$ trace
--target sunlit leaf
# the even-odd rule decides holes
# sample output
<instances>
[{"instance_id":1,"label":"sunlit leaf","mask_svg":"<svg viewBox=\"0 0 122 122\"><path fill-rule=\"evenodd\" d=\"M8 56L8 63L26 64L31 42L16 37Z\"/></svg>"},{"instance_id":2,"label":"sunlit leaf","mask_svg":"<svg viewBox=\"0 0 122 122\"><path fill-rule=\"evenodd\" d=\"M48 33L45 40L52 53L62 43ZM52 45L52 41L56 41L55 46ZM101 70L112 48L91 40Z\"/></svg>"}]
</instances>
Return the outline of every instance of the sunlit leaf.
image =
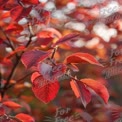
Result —
<instances>
[{"instance_id":1,"label":"sunlit leaf","mask_svg":"<svg viewBox=\"0 0 122 122\"><path fill-rule=\"evenodd\" d=\"M83 62L93 64L95 65L102 66L93 56L87 53L82 53L78 52L80 53L75 53L67 57L64 62L68 64L69 63L85 63Z\"/></svg>"},{"instance_id":2,"label":"sunlit leaf","mask_svg":"<svg viewBox=\"0 0 122 122\"><path fill-rule=\"evenodd\" d=\"M76 97L81 99L82 103L84 106L85 108L86 106L91 100L91 94L84 84L79 81L75 82L77 81L72 80L71 82L70 80L70 84L72 89L76 96Z\"/></svg>"},{"instance_id":3,"label":"sunlit leaf","mask_svg":"<svg viewBox=\"0 0 122 122\"><path fill-rule=\"evenodd\" d=\"M4 105L12 109L22 108L20 107L22 106L12 101L6 101L2 103L4 104L2 105Z\"/></svg>"},{"instance_id":4,"label":"sunlit leaf","mask_svg":"<svg viewBox=\"0 0 122 122\"><path fill-rule=\"evenodd\" d=\"M102 84L101 83L91 79L81 79L80 81L92 89L103 99L105 103L107 103L109 98L109 94L106 87Z\"/></svg>"},{"instance_id":5,"label":"sunlit leaf","mask_svg":"<svg viewBox=\"0 0 122 122\"><path fill-rule=\"evenodd\" d=\"M21 113L20 113L15 116L15 117L19 119L23 122L35 122L35 120L33 119L34 118L29 115Z\"/></svg>"}]
</instances>

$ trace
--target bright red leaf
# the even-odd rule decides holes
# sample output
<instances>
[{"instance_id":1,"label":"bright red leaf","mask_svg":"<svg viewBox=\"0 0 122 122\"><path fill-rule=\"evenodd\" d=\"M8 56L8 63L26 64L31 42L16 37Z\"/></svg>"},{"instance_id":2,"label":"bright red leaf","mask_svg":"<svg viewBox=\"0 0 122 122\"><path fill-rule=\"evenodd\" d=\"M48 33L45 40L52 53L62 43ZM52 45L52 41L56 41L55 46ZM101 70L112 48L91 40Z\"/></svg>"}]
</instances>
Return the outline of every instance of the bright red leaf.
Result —
<instances>
[{"instance_id":1,"label":"bright red leaf","mask_svg":"<svg viewBox=\"0 0 122 122\"><path fill-rule=\"evenodd\" d=\"M71 87L77 98L80 98L84 106L85 108L86 106L91 100L91 94L84 84L79 81L77 81L77 82L73 80L71 81L70 82Z\"/></svg>"},{"instance_id":2,"label":"bright red leaf","mask_svg":"<svg viewBox=\"0 0 122 122\"><path fill-rule=\"evenodd\" d=\"M39 2L39 0L20 0L24 3L31 4L38 4Z\"/></svg>"},{"instance_id":3,"label":"bright red leaf","mask_svg":"<svg viewBox=\"0 0 122 122\"><path fill-rule=\"evenodd\" d=\"M26 51L22 56L21 60L23 64L24 64L26 68L31 68L32 66L36 66L37 63L43 60L49 56L51 52L52 51L46 52L38 50L33 50L31 51Z\"/></svg>"},{"instance_id":4,"label":"bright red leaf","mask_svg":"<svg viewBox=\"0 0 122 122\"><path fill-rule=\"evenodd\" d=\"M23 8L23 7L19 5L15 7L10 11L10 12L12 19L18 21L23 18L28 16L32 8L32 7L27 8Z\"/></svg>"},{"instance_id":5,"label":"bright red leaf","mask_svg":"<svg viewBox=\"0 0 122 122\"><path fill-rule=\"evenodd\" d=\"M100 66L102 66L93 56L87 53L79 53L81 52L77 53L71 55L66 58L64 62L68 64L69 63L83 63L86 62L84 63L88 62L88 63Z\"/></svg>"},{"instance_id":6,"label":"bright red leaf","mask_svg":"<svg viewBox=\"0 0 122 122\"><path fill-rule=\"evenodd\" d=\"M92 89L103 99L105 103L107 103L109 98L109 94L106 87L102 84L101 83L91 79L81 79L80 81Z\"/></svg>"},{"instance_id":7,"label":"bright red leaf","mask_svg":"<svg viewBox=\"0 0 122 122\"><path fill-rule=\"evenodd\" d=\"M20 107L22 106L12 101L6 101L2 103L4 104L2 105L4 105L12 109L22 108Z\"/></svg>"},{"instance_id":8,"label":"bright red leaf","mask_svg":"<svg viewBox=\"0 0 122 122\"><path fill-rule=\"evenodd\" d=\"M33 81L32 80L33 84L32 89L36 97L41 101L45 103L47 103L54 99L56 96L59 90L59 85L58 81L49 81L43 78L43 76L39 75L36 73L35 72L32 76L32 78L31 78ZM36 78L35 76L36 76L37 76ZM34 76L35 78L34 80Z\"/></svg>"},{"instance_id":9,"label":"bright red leaf","mask_svg":"<svg viewBox=\"0 0 122 122\"><path fill-rule=\"evenodd\" d=\"M35 120L33 119L34 118L29 115L21 113L20 113L15 116L15 117L19 119L23 122L35 122Z\"/></svg>"}]
</instances>

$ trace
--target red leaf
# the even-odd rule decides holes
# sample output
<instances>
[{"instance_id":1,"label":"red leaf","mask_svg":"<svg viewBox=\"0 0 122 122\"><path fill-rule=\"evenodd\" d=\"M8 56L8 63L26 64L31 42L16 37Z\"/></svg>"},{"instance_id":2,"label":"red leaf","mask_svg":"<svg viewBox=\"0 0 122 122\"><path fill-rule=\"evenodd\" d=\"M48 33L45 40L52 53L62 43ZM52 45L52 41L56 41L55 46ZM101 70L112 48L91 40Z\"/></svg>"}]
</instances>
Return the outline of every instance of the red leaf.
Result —
<instances>
[{"instance_id":1,"label":"red leaf","mask_svg":"<svg viewBox=\"0 0 122 122\"><path fill-rule=\"evenodd\" d=\"M23 18L26 17L27 17L27 16L30 12L32 8L32 7L27 8L23 8L23 7L19 5L15 7L10 11L10 12L12 19L18 21Z\"/></svg>"},{"instance_id":2,"label":"red leaf","mask_svg":"<svg viewBox=\"0 0 122 122\"><path fill-rule=\"evenodd\" d=\"M3 42L3 39L0 38L0 44L4 43Z\"/></svg>"},{"instance_id":3,"label":"red leaf","mask_svg":"<svg viewBox=\"0 0 122 122\"><path fill-rule=\"evenodd\" d=\"M10 101L5 101L7 102L3 102L3 106L4 105L12 109L15 109L20 108L22 107L18 104L14 102Z\"/></svg>"},{"instance_id":4,"label":"red leaf","mask_svg":"<svg viewBox=\"0 0 122 122\"><path fill-rule=\"evenodd\" d=\"M6 32L9 33L14 31L16 33L14 34L20 33L23 29L24 28L20 25L16 23L12 23L6 28Z\"/></svg>"},{"instance_id":5,"label":"red leaf","mask_svg":"<svg viewBox=\"0 0 122 122\"><path fill-rule=\"evenodd\" d=\"M36 45L41 45L46 46L52 42L53 40L53 38L51 37L47 38L38 38L36 43L38 44Z\"/></svg>"},{"instance_id":6,"label":"red leaf","mask_svg":"<svg viewBox=\"0 0 122 122\"><path fill-rule=\"evenodd\" d=\"M9 1L7 0L0 0L0 6L1 6L7 2Z\"/></svg>"},{"instance_id":7,"label":"red leaf","mask_svg":"<svg viewBox=\"0 0 122 122\"><path fill-rule=\"evenodd\" d=\"M92 89L103 99L105 103L107 103L109 98L109 94L106 87L102 84L101 83L91 79L81 79L81 82L85 84Z\"/></svg>"},{"instance_id":8,"label":"red leaf","mask_svg":"<svg viewBox=\"0 0 122 122\"><path fill-rule=\"evenodd\" d=\"M80 36L80 34L69 34L61 38L53 45L52 46L52 47L56 47L55 46L63 43L70 40Z\"/></svg>"},{"instance_id":9,"label":"red leaf","mask_svg":"<svg viewBox=\"0 0 122 122\"><path fill-rule=\"evenodd\" d=\"M88 62L88 63L100 66L102 66L93 56L87 53L79 53L81 52L77 53L71 55L66 58L64 62L67 63L81 63L86 62L84 63Z\"/></svg>"},{"instance_id":10,"label":"red leaf","mask_svg":"<svg viewBox=\"0 0 122 122\"><path fill-rule=\"evenodd\" d=\"M29 115L21 113L20 113L15 116L15 117L21 120L23 121L21 122L35 122L35 120Z\"/></svg>"},{"instance_id":11,"label":"red leaf","mask_svg":"<svg viewBox=\"0 0 122 122\"><path fill-rule=\"evenodd\" d=\"M71 81L70 82L71 87L77 98L80 98L84 106L85 108L86 106L91 100L91 94L84 84L79 81L77 81L77 82L73 80Z\"/></svg>"},{"instance_id":12,"label":"red leaf","mask_svg":"<svg viewBox=\"0 0 122 122\"><path fill-rule=\"evenodd\" d=\"M36 66L38 62L43 60L49 56L51 52L50 50L50 52L46 52L38 50L31 50L33 51L28 51L23 54L21 60L23 64L24 64L26 68L29 68L33 66Z\"/></svg>"},{"instance_id":13,"label":"red leaf","mask_svg":"<svg viewBox=\"0 0 122 122\"><path fill-rule=\"evenodd\" d=\"M5 113L5 111L3 107L1 105L0 108L0 116L3 116Z\"/></svg>"},{"instance_id":14,"label":"red leaf","mask_svg":"<svg viewBox=\"0 0 122 122\"><path fill-rule=\"evenodd\" d=\"M44 79L43 76L40 75L39 77L38 74L33 74L36 75L38 76L36 78L35 76L35 80L33 75L32 77L33 81L31 82L33 82L33 86L32 89L36 97L41 101L45 103L47 103L54 99L56 96L59 90L59 85L58 81L51 81L53 82Z\"/></svg>"},{"instance_id":15,"label":"red leaf","mask_svg":"<svg viewBox=\"0 0 122 122\"><path fill-rule=\"evenodd\" d=\"M48 31L42 31L36 35L40 38L48 38L53 37L53 33Z\"/></svg>"},{"instance_id":16,"label":"red leaf","mask_svg":"<svg viewBox=\"0 0 122 122\"><path fill-rule=\"evenodd\" d=\"M40 2L37 0L20 0L24 3L31 4L38 4Z\"/></svg>"}]
</instances>

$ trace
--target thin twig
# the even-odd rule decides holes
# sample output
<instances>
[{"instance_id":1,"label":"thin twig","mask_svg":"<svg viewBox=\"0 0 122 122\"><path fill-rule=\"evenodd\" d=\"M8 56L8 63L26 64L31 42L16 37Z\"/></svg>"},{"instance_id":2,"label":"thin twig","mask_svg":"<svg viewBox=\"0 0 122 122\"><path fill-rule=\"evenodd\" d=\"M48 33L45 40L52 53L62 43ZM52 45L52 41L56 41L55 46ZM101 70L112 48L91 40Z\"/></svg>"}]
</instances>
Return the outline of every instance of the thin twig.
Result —
<instances>
[{"instance_id":1,"label":"thin twig","mask_svg":"<svg viewBox=\"0 0 122 122\"><path fill-rule=\"evenodd\" d=\"M30 76L33 72L30 73L17 80L15 81L18 83L19 83L25 79L26 77ZM15 85L16 84L12 84L8 86L7 89L7 90Z\"/></svg>"}]
</instances>

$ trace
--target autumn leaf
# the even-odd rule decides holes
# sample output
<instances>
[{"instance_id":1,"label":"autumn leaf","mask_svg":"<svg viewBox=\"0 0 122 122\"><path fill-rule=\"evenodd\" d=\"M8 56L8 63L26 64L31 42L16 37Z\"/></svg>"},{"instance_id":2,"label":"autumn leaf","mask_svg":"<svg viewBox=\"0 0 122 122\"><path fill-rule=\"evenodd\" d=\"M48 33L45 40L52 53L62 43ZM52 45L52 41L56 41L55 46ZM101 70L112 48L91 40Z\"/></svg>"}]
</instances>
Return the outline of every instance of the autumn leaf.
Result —
<instances>
[{"instance_id":1,"label":"autumn leaf","mask_svg":"<svg viewBox=\"0 0 122 122\"><path fill-rule=\"evenodd\" d=\"M67 41L71 40L80 36L80 34L69 34L59 39L56 43L51 46L54 47L55 47L55 46L63 43Z\"/></svg>"},{"instance_id":2,"label":"autumn leaf","mask_svg":"<svg viewBox=\"0 0 122 122\"><path fill-rule=\"evenodd\" d=\"M20 0L24 3L29 4L38 4L40 2L37 0Z\"/></svg>"},{"instance_id":3,"label":"autumn leaf","mask_svg":"<svg viewBox=\"0 0 122 122\"><path fill-rule=\"evenodd\" d=\"M91 79L81 79L80 81L92 89L103 99L105 103L107 103L109 98L109 94L106 87L102 84L101 83Z\"/></svg>"},{"instance_id":4,"label":"autumn leaf","mask_svg":"<svg viewBox=\"0 0 122 122\"><path fill-rule=\"evenodd\" d=\"M10 13L13 20L19 21L21 19L28 16L26 15L29 15L30 11L31 11L32 7L27 8L23 8L23 7L19 5L17 6L12 9L11 9Z\"/></svg>"},{"instance_id":5,"label":"autumn leaf","mask_svg":"<svg viewBox=\"0 0 122 122\"><path fill-rule=\"evenodd\" d=\"M32 86L32 90L37 98L41 101L45 103L47 103L53 100L56 96L59 90L59 85L58 81L49 81L43 78L44 77L38 74L39 73L34 73L31 78L33 85Z\"/></svg>"},{"instance_id":6,"label":"autumn leaf","mask_svg":"<svg viewBox=\"0 0 122 122\"><path fill-rule=\"evenodd\" d=\"M46 52L38 50L32 50L30 51L26 51L22 56L21 60L25 67L27 68L31 68L32 66L36 66L38 62L39 62L43 60L48 57L51 53L51 51Z\"/></svg>"},{"instance_id":7,"label":"autumn leaf","mask_svg":"<svg viewBox=\"0 0 122 122\"><path fill-rule=\"evenodd\" d=\"M3 107L1 105L0 108L0 116L3 116L5 113L5 111Z\"/></svg>"},{"instance_id":8,"label":"autumn leaf","mask_svg":"<svg viewBox=\"0 0 122 122\"><path fill-rule=\"evenodd\" d=\"M4 104L2 105L4 105L12 109L22 108L20 107L22 106L12 101L6 101L2 103Z\"/></svg>"},{"instance_id":9,"label":"autumn leaf","mask_svg":"<svg viewBox=\"0 0 122 122\"><path fill-rule=\"evenodd\" d=\"M85 63L83 62L87 63L85 62L92 64L100 66L102 66L93 56L87 53L82 53L78 52L80 53L75 53L67 57L64 62L68 64L69 63Z\"/></svg>"},{"instance_id":10,"label":"autumn leaf","mask_svg":"<svg viewBox=\"0 0 122 122\"><path fill-rule=\"evenodd\" d=\"M77 81L72 80L71 82L70 80L70 84L73 91L76 97L81 99L82 103L84 106L85 108L86 106L91 100L91 94L89 90L88 90L84 84L79 81L75 82Z\"/></svg>"},{"instance_id":11,"label":"autumn leaf","mask_svg":"<svg viewBox=\"0 0 122 122\"><path fill-rule=\"evenodd\" d=\"M35 122L35 120L33 119L34 118L29 115L21 113L20 113L15 116L15 117L19 119L23 122Z\"/></svg>"}]
</instances>

